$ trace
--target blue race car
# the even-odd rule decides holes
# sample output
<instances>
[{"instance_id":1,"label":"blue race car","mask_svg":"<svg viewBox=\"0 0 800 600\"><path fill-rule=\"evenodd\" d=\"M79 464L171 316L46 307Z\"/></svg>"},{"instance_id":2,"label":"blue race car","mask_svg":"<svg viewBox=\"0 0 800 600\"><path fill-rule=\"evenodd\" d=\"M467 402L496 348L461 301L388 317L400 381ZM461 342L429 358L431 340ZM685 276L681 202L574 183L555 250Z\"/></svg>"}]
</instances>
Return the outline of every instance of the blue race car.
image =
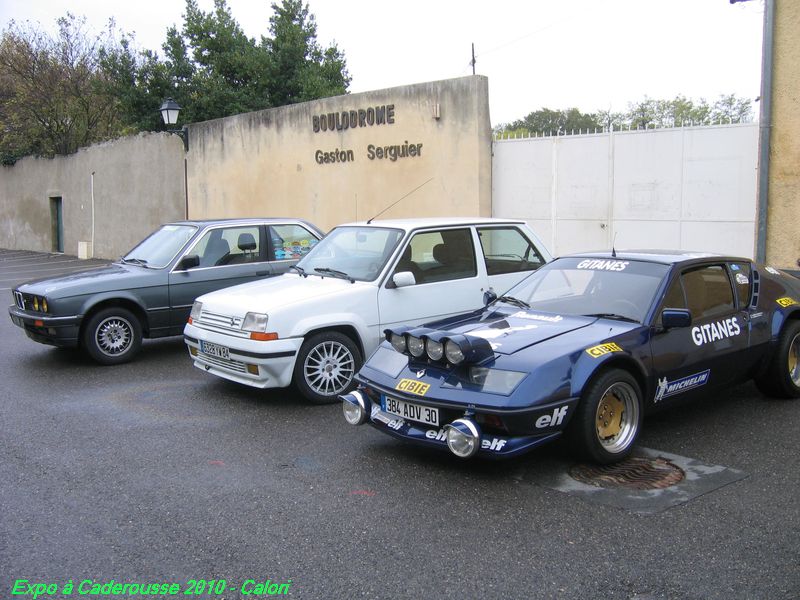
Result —
<instances>
[{"instance_id":1,"label":"blue race car","mask_svg":"<svg viewBox=\"0 0 800 600\"><path fill-rule=\"evenodd\" d=\"M424 326L386 329L384 342L360 370L357 390L342 396L344 417L354 426L367 422L388 434L467 458L477 454L496 458L515 456L564 435L580 457L606 465L628 456L641 430L643 415L753 378L763 394L785 398L800 398L800 279L745 259L692 253L650 251L570 255L545 265L499 298L487 292L485 308Z\"/></svg>"}]
</instances>

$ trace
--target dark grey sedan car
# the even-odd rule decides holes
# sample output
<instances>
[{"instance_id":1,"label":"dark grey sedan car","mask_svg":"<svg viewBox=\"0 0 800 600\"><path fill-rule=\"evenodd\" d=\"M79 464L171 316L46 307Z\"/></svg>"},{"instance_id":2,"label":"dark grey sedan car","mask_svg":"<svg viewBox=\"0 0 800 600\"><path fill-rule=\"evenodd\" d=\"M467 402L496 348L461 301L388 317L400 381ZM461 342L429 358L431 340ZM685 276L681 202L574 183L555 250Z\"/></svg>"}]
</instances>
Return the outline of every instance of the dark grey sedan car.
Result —
<instances>
[{"instance_id":1,"label":"dark grey sedan car","mask_svg":"<svg viewBox=\"0 0 800 600\"><path fill-rule=\"evenodd\" d=\"M284 273L312 248L323 235L319 229L307 222L295 219L239 219L235 220L187 221L165 224L118 261L106 266L64 276L28 282L13 290L14 304L8 308L12 321L24 329L29 338L41 343L62 347L83 347L97 363L108 365L127 362L137 355L144 337L154 338L181 334L195 298L207 292L261 278Z\"/></svg>"}]
</instances>

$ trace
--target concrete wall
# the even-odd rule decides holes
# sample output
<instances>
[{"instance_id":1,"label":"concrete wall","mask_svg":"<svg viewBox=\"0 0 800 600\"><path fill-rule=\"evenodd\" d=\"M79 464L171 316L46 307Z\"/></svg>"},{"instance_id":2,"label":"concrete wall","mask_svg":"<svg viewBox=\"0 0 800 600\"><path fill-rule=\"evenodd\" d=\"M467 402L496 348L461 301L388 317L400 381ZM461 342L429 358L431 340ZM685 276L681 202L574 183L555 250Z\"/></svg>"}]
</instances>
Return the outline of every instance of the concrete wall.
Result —
<instances>
[{"instance_id":1,"label":"concrete wall","mask_svg":"<svg viewBox=\"0 0 800 600\"><path fill-rule=\"evenodd\" d=\"M497 141L494 149L493 212L495 216L525 218L554 254L610 248L613 242L617 248L673 248L724 253L750 257L754 255L757 194L757 161L758 125L750 124L634 131Z\"/></svg>"},{"instance_id":2,"label":"concrete wall","mask_svg":"<svg viewBox=\"0 0 800 600\"><path fill-rule=\"evenodd\" d=\"M184 164L181 140L176 136L162 133L139 135L89 147L75 154L48 159L27 157L10 166L0 166L0 247L40 251L54 251L50 198L62 198L63 215L64 253L78 255L79 242L92 242L92 189L94 193L94 257L115 258L124 253L163 222L185 218Z\"/></svg>"},{"instance_id":3,"label":"concrete wall","mask_svg":"<svg viewBox=\"0 0 800 600\"><path fill-rule=\"evenodd\" d=\"M774 56L772 98L772 127L771 131L766 250L767 262L775 267L798 270L800 255L800 38L797 34L800 29L800 4L795 0L775 0Z\"/></svg>"},{"instance_id":4,"label":"concrete wall","mask_svg":"<svg viewBox=\"0 0 800 600\"><path fill-rule=\"evenodd\" d=\"M484 216L491 215L491 130L488 105L488 80L481 75L347 95L189 125L188 177L189 217L196 218L227 216L292 216L306 218L326 230L342 222L369 219L430 179L432 180L382 215L386 218L453 215ZM380 157L387 147L395 147L403 157ZM379 115L384 114L384 122L378 125Z\"/></svg>"}]
</instances>

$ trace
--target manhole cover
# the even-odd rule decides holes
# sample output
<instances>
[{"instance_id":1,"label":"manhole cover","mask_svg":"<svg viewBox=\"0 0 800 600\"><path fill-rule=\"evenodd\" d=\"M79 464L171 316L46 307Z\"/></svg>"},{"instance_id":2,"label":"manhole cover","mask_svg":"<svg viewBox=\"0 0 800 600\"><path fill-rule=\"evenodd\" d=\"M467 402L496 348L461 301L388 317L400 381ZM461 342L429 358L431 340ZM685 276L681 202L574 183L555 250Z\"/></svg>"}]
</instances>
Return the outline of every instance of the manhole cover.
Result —
<instances>
[{"instance_id":1,"label":"manhole cover","mask_svg":"<svg viewBox=\"0 0 800 600\"><path fill-rule=\"evenodd\" d=\"M604 466L590 465L577 465L571 468L569 473L572 478L582 483L608 489L624 488L634 490L646 490L663 489L678 484L686 477L682 469L663 457L631 457L617 464Z\"/></svg>"}]
</instances>

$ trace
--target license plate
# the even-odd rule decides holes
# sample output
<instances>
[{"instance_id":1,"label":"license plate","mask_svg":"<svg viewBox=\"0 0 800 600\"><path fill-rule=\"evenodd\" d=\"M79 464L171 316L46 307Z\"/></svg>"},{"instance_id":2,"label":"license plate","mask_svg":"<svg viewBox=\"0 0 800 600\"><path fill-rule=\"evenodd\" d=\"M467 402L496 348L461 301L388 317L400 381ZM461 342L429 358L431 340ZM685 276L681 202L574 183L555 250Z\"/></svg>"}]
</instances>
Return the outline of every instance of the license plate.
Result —
<instances>
[{"instance_id":1,"label":"license plate","mask_svg":"<svg viewBox=\"0 0 800 600\"><path fill-rule=\"evenodd\" d=\"M229 348L213 343L208 342L201 340L200 343L200 349L202 353L212 356L224 359L229 359Z\"/></svg>"},{"instance_id":2,"label":"license plate","mask_svg":"<svg viewBox=\"0 0 800 600\"><path fill-rule=\"evenodd\" d=\"M407 419L433 425L439 425L439 418L438 409L404 401L399 399L386 396L384 399L384 411L391 414Z\"/></svg>"}]
</instances>

